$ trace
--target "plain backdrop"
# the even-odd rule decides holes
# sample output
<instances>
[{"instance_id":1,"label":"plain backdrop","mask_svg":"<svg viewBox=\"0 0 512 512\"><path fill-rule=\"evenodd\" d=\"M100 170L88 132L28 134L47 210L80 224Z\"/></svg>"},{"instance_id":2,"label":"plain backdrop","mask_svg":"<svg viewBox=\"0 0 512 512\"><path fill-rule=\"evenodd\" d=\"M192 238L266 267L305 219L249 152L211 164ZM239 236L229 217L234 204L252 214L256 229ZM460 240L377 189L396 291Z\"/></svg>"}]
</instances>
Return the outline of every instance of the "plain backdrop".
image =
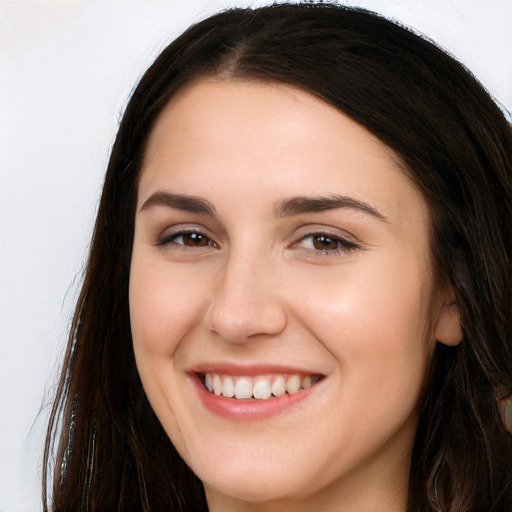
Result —
<instances>
[{"instance_id":1,"label":"plain backdrop","mask_svg":"<svg viewBox=\"0 0 512 512\"><path fill-rule=\"evenodd\" d=\"M77 296L104 170L121 112L137 79L164 46L191 24L220 9L236 5L262 5L268 2L216 0L4 1L0 3L0 512L40 510L40 476L44 434L74 302ZM512 0L362 0L345 3L365 6L394 18L429 36L465 63L474 72L504 109L512 110Z\"/></svg>"}]
</instances>

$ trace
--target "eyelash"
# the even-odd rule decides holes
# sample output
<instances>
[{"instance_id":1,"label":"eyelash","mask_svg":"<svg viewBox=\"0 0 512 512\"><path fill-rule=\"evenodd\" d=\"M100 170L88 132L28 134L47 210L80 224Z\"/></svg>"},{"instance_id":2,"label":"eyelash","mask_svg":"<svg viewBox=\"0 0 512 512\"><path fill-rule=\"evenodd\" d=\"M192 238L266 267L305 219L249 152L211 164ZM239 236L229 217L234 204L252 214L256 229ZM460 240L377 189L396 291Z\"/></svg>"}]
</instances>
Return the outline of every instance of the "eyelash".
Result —
<instances>
[{"instance_id":1,"label":"eyelash","mask_svg":"<svg viewBox=\"0 0 512 512\"><path fill-rule=\"evenodd\" d=\"M176 246L180 250L187 251L205 247L216 247L217 245L213 240L202 232L198 230L183 230L167 235L158 240L156 244L158 246L163 246L172 245ZM180 243L176 242L177 238L188 236L196 235L205 239L207 243L204 245L192 246L188 246L184 243Z\"/></svg>"},{"instance_id":2,"label":"eyelash","mask_svg":"<svg viewBox=\"0 0 512 512\"><path fill-rule=\"evenodd\" d=\"M290 247L295 247L309 239L315 244L315 240L323 240L329 243L336 243L335 248L305 248L305 250L327 257L330 257L348 253L354 251L359 250L363 247L359 244L346 238L327 232L313 232L301 237L299 241L293 243ZM216 242L199 230L182 230L163 237L157 241L156 246L163 246L173 245L177 250L186 251L191 251L205 247L218 247ZM203 245L189 246L184 243L178 243L177 239L187 236L191 236L196 235L203 238L207 242Z\"/></svg>"},{"instance_id":3,"label":"eyelash","mask_svg":"<svg viewBox=\"0 0 512 512\"><path fill-rule=\"evenodd\" d=\"M336 244L336 248L332 249L320 248L313 248L307 249L315 252L320 253L324 256L330 257L348 253L354 251L359 250L363 247L355 242L341 236L326 232L316 232L312 233L309 233L301 238L299 242L292 244L296 246L300 243L310 239L314 245L314 240L325 240L327 243L332 242Z\"/></svg>"}]
</instances>

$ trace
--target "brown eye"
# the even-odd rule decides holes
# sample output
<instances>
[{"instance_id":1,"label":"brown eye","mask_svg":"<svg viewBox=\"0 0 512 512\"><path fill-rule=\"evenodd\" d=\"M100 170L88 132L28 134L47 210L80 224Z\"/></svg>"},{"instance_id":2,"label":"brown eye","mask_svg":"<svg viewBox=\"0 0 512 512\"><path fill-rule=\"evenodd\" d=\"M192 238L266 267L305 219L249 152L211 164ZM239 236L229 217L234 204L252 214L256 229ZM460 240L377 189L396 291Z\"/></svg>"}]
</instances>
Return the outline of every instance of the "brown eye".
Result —
<instances>
[{"instance_id":1,"label":"brown eye","mask_svg":"<svg viewBox=\"0 0 512 512\"><path fill-rule=\"evenodd\" d=\"M330 237L322 235L312 236L312 242L314 249L319 250L334 250L338 249L339 245L339 241Z\"/></svg>"},{"instance_id":2,"label":"brown eye","mask_svg":"<svg viewBox=\"0 0 512 512\"><path fill-rule=\"evenodd\" d=\"M294 247L308 250L317 255L326 256L335 256L351 252L362 248L360 244L346 238L328 233L312 233L305 236L294 245Z\"/></svg>"},{"instance_id":3,"label":"brown eye","mask_svg":"<svg viewBox=\"0 0 512 512\"><path fill-rule=\"evenodd\" d=\"M216 243L211 238L200 232L190 231L192 232L178 232L164 237L156 243L159 246L181 246L184 248L191 248L189 249L208 247L216 247Z\"/></svg>"},{"instance_id":4,"label":"brown eye","mask_svg":"<svg viewBox=\"0 0 512 512\"><path fill-rule=\"evenodd\" d=\"M191 247L204 247L210 245L210 239L201 233L192 232L190 233L186 233L181 235L183 240L183 245Z\"/></svg>"}]
</instances>

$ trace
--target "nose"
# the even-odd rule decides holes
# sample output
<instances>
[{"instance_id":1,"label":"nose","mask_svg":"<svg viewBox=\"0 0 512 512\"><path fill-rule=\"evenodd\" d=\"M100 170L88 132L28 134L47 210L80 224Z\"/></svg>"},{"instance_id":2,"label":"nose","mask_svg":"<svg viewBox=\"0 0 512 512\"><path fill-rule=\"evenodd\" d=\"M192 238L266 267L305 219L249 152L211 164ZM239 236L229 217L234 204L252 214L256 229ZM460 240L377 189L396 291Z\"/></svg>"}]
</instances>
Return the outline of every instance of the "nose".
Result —
<instances>
[{"instance_id":1,"label":"nose","mask_svg":"<svg viewBox=\"0 0 512 512\"><path fill-rule=\"evenodd\" d=\"M250 341L262 336L276 336L285 329L287 322L286 309L280 297L279 281L275 267L269 259L240 257L233 255L228 258L220 275L216 289L204 317L204 323L207 329L216 333L224 340L229 343L238 344Z\"/></svg>"}]
</instances>

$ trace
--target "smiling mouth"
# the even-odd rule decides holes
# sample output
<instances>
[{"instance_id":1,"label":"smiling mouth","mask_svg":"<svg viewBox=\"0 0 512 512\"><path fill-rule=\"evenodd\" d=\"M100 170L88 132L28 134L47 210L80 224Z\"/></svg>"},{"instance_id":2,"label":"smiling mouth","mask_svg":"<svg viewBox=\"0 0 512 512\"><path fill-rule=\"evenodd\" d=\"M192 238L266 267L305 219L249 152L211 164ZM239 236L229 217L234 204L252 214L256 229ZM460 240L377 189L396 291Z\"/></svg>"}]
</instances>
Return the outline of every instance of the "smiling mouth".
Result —
<instances>
[{"instance_id":1,"label":"smiling mouth","mask_svg":"<svg viewBox=\"0 0 512 512\"><path fill-rule=\"evenodd\" d=\"M293 374L287 375L279 374L256 376L252 377L246 376L237 376L225 375L214 373L207 373L203 374L199 373L198 376L206 390L215 395L236 400L266 400L281 397L285 395L293 395L302 391L310 388L322 379L323 375L305 375Z\"/></svg>"}]
</instances>

